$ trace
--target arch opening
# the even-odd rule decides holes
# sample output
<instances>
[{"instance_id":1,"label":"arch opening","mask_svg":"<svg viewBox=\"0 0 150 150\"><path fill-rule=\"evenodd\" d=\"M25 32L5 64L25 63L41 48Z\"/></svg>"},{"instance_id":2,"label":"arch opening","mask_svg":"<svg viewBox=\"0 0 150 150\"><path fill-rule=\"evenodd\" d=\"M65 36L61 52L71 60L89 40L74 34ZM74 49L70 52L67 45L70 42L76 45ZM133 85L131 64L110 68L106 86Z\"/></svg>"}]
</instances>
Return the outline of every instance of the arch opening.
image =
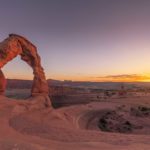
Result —
<instances>
[{"instance_id":1,"label":"arch opening","mask_svg":"<svg viewBox=\"0 0 150 150\"><path fill-rule=\"evenodd\" d=\"M20 60L20 56L19 55L11 61L6 64L2 69L3 72L7 81L6 89L5 91L5 95L6 97L21 100L27 100L31 95L31 90L33 77L33 73L32 69L28 64L23 61Z\"/></svg>"}]
</instances>

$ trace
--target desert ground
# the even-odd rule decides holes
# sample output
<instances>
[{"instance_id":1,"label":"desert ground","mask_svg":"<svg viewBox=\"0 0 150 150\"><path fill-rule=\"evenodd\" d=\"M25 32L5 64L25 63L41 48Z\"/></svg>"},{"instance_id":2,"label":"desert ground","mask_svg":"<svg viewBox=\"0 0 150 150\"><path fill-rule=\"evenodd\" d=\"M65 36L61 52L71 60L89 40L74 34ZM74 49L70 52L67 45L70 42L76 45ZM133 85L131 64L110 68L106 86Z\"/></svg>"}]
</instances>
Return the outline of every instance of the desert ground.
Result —
<instances>
[{"instance_id":1,"label":"desert ground","mask_svg":"<svg viewBox=\"0 0 150 150\"><path fill-rule=\"evenodd\" d=\"M129 96L123 97L111 97L106 99L98 100L92 100L87 103L78 103L76 106L73 102L70 106L63 106L56 108L50 108L52 107L37 109L29 109L28 111L24 111L23 106L28 102L25 100L19 100L2 96L0 98L0 150L101 150L149 150L150 148L150 95L140 96ZM6 91L9 96L16 92L16 90ZM78 102L83 99L80 95L73 98L76 98ZM28 95L28 89L23 92L23 96ZM67 99L71 104L71 97Z\"/></svg>"}]
</instances>

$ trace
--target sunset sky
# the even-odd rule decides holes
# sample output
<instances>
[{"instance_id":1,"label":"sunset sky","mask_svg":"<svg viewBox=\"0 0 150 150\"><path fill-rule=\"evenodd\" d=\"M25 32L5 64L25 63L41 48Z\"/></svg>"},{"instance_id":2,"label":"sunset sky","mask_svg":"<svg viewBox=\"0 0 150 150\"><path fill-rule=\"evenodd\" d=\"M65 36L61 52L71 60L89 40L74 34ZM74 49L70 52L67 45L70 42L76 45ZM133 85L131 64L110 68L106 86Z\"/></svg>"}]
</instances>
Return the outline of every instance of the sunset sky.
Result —
<instances>
[{"instance_id":1,"label":"sunset sky","mask_svg":"<svg viewBox=\"0 0 150 150\"><path fill-rule=\"evenodd\" d=\"M150 81L150 0L0 0L0 41L3 41L7 37L9 33L15 33L24 36L34 43L37 47L42 60L42 64L45 70L46 76L47 78L63 80L99 81ZM10 62L2 69L4 72L7 78L32 79L33 77L31 68L26 63L21 61L19 56L11 62Z\"/></svg>"}]
</instances>

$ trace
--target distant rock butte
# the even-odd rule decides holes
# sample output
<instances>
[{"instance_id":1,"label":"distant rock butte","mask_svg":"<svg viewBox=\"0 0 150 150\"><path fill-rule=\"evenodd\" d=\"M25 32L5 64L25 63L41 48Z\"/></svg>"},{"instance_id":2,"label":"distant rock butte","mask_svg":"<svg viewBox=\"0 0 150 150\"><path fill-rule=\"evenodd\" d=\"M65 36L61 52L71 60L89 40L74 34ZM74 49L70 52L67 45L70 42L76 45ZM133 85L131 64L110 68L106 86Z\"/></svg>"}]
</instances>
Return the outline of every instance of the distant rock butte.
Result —
<instances>
[{"instance_id":1,"label":"distant rock butte","mask_svg":"<svg viewBox=\"0 0 150 150\"><path fill-rule=\"evenodd\" d=\"M35 46L29 41L25 38L19 35L14 34L10 34L8 38L7 38L2 42L0 44L0 68L1 68L6 64L17 56L20 55L22 60L26 62L33 70L34 80L33 78L33 83L31 91L31 96L43 96L47 97L49 93L48 83L47 83L44 71L41 65L41 60L39 55L38 55L36 46ZM6 87L6 80L2 71L1 69L0 71L0 94L3 95L5 91Z\"/></svg>"}]
</instances>

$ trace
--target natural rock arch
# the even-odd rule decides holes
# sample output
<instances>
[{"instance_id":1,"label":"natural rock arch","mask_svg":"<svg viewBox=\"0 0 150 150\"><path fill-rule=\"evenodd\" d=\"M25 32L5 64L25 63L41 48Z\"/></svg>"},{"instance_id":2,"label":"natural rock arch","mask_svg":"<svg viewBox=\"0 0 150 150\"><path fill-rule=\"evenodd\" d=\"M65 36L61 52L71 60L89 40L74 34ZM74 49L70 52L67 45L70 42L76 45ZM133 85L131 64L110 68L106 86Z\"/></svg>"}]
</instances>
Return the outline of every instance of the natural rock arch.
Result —
<instances>
[{"instance_id":1,"label":"natural rock arch","mask_svg":"<svg viewBox=\"0 0 150 150\"><path fill-rule=\"evenodd\" d=\"M31 95L33 96L37 95L48 96L49 92L48 83L47 83L44 71L41 65L41 60L39 55L38 55L36 46L35 46L25 38L19 35L14 34L10 34L8 38L7 38L2 42L0 44L0 68L1 68L7 63L13 59L17 56L20 55L22 60L26 62L33 70L34 80L33 78L33 83L31 91ZM6 87L6 80L2 71L1 69L0 72L0 94L4 94Z\"/></svg>"}]
</instances>

